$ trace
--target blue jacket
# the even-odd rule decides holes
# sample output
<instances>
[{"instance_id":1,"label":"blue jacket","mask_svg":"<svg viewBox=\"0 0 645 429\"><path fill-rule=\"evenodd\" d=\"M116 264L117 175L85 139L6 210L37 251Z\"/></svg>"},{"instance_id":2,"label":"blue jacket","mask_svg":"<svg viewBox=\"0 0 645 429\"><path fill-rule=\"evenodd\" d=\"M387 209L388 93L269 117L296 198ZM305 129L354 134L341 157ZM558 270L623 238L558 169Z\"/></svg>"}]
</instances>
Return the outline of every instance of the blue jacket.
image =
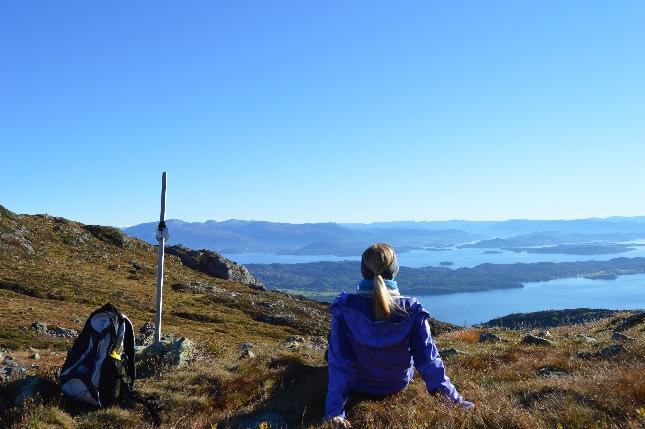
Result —
<instances>
[{"instance_id":1,"label":"blue jacket","mask_svg":"<svg viewBox=\"0 0 645 429\"><path fill-rule=\"evenodd\" d=\"M395 302L406 311L399 314L393 313L390 321L371 321L372 297L364 295L341 293L329 308L332 317L328 356L329 383L325 407L325 417L345 416L344 407L350 390L377 395L398 392L408 385L414 373L413 365L424 379L427 389L431 393L438 392L450 398L457 403L465 402L447 376L440 356L432 339L428 323L429 315L415 298L397 297Z\"/></svg>"}]
</instances>

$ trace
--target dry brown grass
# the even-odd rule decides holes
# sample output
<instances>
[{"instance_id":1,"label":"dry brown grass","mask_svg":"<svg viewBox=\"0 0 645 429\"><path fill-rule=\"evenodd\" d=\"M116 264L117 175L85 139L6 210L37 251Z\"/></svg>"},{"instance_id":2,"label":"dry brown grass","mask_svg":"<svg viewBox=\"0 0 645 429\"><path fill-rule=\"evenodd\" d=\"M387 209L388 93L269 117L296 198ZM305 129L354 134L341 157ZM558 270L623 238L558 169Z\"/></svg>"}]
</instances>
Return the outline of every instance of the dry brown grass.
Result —
<instances>
[{"instance_id":1,"label":"dry brown grass","mask_svg":"<svg viewBox=\"0 0 645 429\"><path fill-rule=\"evenodd\" d=\"M457 341L468 343L477 343L482 332L482 330L476 329L465 329L457 331L446 334L446 337L453 339Z\"/></svg>"}]
</instances>

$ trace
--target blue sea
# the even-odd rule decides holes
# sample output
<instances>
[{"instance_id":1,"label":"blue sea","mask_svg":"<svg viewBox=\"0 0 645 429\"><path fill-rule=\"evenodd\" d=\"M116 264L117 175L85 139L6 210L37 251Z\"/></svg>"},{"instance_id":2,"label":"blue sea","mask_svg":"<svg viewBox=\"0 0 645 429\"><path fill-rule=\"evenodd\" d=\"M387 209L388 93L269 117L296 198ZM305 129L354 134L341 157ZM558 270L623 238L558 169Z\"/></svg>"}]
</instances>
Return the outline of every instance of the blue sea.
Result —
<instances>
[{"instance_id":1,"label":"blue sea","mask_svg":"<svg viewBox=\"0 0 645 429\"><path fill-rule=\"evenodd\" d=\"M592 260L607 260L619 257L645 257L645 246L638 246L632 251L615 254L587 255L547 254L505 251L494 254L486 254L485 251L500 251L495 249L452 248L438 251L416 250L397 254L400 265L409 267L440 266L440 262L452 262L454 268L463 267L473 267L482 263L505 264L515 263L558 262L566 262ZM360 260L360 256L306 255L279 255L263 253L238 253L236 254L225 254L226 257L241 264L300 263L324 261Z\"/></svg>"},{"instance_id":2,"label":"blue sea","mask_svg":"<svg viewBox=\"0 0 645 429\"><path fill-rule=\"evenodd\" d=\"M525 283L523 288L511 289L499 289L480 292L417 296L417 298L432 315L439 320L466 326L484 322L497 317L513 313L577 308L630 309L645 309L645 273L635 275L621 276L613 280L606 280L578 278L559 279L541 282ZM406 293L401 285L403 294Z\"/></svg>"}]
</instances>

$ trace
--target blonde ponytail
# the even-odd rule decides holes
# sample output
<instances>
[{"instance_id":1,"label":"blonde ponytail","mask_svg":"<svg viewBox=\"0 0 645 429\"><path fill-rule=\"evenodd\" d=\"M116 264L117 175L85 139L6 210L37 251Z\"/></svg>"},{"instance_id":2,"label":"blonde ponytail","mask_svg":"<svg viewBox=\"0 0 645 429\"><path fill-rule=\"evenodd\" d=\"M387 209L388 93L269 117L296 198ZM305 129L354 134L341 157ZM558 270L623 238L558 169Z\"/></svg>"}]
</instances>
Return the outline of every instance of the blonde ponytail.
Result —
<instances>
[{"instance_id":1,"label":"blonde ponytail","mask_svg":"<svg viewBox=\"0 0 645 429\"><path fill-rule=\"evenodd\" d=\"M393 249L389 245L382 243L377 243L367 248L362 256L361 267L361 271L366 270L363 274L365 278L371 278L373 275L373 287L372 291L373 303L373 317L375 321L385 321L389 320L393 309L396 304L384 281L383 273L391 269L394 262L397 271L396 256Z\"/></svg>"},{"instance_id":2,"label":"blonde ponytail","mask_svg":"<svg viewBox=\"0 0 645 429\"><path fill-rule=\"evenodd\" d=\"M388 291L383 278L379 273L374 276L373 287L373 313L375 321L386 321L390 319L393 303L393 299Z\"/></svg>"}]
</instances>

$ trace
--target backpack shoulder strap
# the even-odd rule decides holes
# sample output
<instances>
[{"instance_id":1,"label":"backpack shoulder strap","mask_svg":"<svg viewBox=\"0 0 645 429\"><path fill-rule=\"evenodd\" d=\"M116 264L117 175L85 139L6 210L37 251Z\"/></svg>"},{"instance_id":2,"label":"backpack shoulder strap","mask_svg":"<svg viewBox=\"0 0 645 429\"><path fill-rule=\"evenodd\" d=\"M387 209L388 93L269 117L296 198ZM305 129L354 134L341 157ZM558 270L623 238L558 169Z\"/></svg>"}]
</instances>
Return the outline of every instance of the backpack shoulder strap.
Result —
<instances>
[{"instance_id":1,"label":"backpack shoulder strap","mask_svg":"<svg viewBox=\"0 0 645 429\"><path fill-rule=\"evenodd\" d=\"M158 407L145 398L140 394L132 389L130 385L125 384L122 386L125 394L130 400L139 403L143 405L149 413L153 421L154 427L159 427L161 424L161 420L160 415L158 411Z\"/></svg>"},{"instance_id":2,"label":"backpack shoulder strap","mask_svg":"<svg viewBox=\"0 0 645 429\"><path fill-rule=\"evenodd\" d=\"M131 388L136 377L135 355L134 348L135 343L133 326L130 320L123 314L123 320L125 325L124 348L123 352L127 357L127 370L130 377L130 386Z\"/></svg>"}]
</instances>

